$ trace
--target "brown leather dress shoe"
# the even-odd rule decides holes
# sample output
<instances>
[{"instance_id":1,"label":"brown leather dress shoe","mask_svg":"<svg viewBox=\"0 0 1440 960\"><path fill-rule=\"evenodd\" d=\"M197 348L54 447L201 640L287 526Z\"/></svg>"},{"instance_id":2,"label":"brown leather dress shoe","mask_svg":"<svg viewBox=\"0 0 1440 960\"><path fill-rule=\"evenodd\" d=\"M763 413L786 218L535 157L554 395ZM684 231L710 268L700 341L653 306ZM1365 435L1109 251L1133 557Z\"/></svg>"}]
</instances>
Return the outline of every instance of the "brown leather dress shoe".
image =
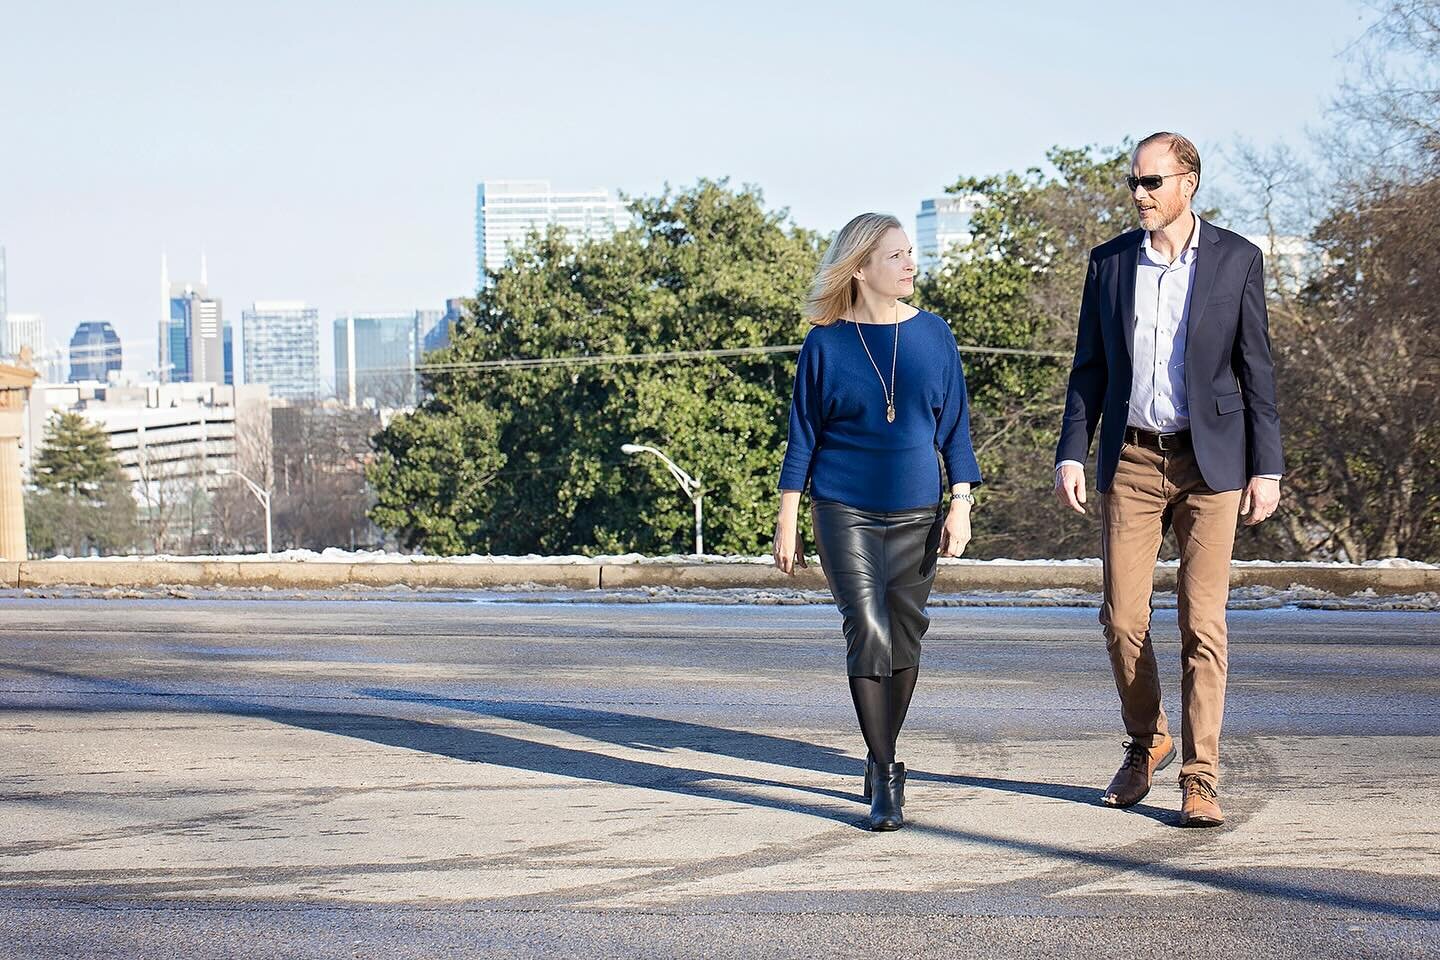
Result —
<instances>
[{"instance_id":1,"label":"brown leather dress shoe","mask_svg":"<svg viewBox=\"0 0 1440 960\"><path fill-rule=\"evenodd\" d=\"M1183 827L1214 827L1224 823L1224 817L1218 802L1218 794L1215 787L1201 777L1191 776L1182 779L1181 784L1183 799L1179 825Z\"/></svg>"},{"instance_id":2,"label":"brown leather dress shoe","mask_svg":"<svg viewBox=\"0 0 1440 960\"><path fill-rule=\"evenodd\" d=\"M1176 753L1173 738L1168 734L1152 748L1147 748L1132 739L1124 742L1125 758L1102 798L1102 803L1108 806L1122 808L1136 804L1148 794L1154 774L1168 765L1174 758Z\"/></svg>"}]
</instances>

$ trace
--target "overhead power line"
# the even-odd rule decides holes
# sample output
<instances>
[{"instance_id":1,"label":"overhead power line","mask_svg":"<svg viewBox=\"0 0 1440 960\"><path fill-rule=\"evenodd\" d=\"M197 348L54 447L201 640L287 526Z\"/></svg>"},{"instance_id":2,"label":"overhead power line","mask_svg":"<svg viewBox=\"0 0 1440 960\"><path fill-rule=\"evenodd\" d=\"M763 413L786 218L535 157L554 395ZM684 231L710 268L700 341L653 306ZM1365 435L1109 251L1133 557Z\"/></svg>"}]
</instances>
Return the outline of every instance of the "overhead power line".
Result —
<instances>
[{"instance_id":1,"label":"overhead power line","mask_svg":"<svg viewBox=\"0 0 1440 960\"><path fill-rule=\"evenodd\" d=\"M800 343L740 348L669 351L634 354L614 354L541 358L517 358L477 361L422 363L413 369L418 373L458 373L491 370L631 364L702 359L716 359L796 353L801 349ZM958 350L963 354L1005 355L1068 360L1072 354L1059 352L971 345L961 345ZM409 367L366 367L357 369L357 375L387 372L409 372Z\"/></svg>"}]
</instances>

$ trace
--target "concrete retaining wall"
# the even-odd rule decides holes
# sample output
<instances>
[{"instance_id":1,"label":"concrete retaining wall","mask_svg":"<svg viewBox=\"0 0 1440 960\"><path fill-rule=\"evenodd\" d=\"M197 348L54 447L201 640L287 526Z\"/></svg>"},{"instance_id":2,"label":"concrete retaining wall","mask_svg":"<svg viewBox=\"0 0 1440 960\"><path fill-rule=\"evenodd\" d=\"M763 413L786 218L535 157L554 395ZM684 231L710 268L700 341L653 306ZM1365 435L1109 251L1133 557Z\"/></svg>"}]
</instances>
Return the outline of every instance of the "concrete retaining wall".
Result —
<instances>
[{"instance_id":1,"label":"concrete retaining wall","mask_svg":"<svg viewBox=\"0 0 1440 960\"><path fill-rule=\"evenodd\" d=\"M686 588L785 588L824 589L825 581L819 567L802 568L793 579L768 566L742 563L650 564L402 563L345 563L266 561L50 560L0 563L0 585L13 588L88 587L142 588L164 586L312 589L401 586L436 589L467 590L526 584L562 589L577 589L667 586ZM1440 570L1417 568L1359 568L1284 565L1232 567L1231 587L1266 586L1283 589L1299 585L1343 596L1372 589L1377 595L1440 592ZM1068 588L1099 592L1102 572L1094 565L991 564L940 565L935 592L1002 591ZM1163 566L1156 571L1155 584L1159 590L1174 590L1176 568Z\"/></svg>"}]
</instances>

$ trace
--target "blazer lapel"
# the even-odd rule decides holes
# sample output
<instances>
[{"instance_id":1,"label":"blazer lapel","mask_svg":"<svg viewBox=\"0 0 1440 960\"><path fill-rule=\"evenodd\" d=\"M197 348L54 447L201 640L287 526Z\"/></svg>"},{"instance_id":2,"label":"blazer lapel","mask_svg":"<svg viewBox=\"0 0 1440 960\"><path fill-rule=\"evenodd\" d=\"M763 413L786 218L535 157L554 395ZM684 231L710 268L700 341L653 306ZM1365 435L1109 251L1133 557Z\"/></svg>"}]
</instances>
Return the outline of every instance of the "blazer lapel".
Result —
<instances>
[{"instance_id":1,"label":"blazer lapel","mask_svg":"<svg viewBox=\"0 0 1440 960\"><path fill-rule=\"evenodd\" d=\"M1200 241L1197 251L1198 256L1191 290L1189 314L1186 333L1185 355L1187 378L1191 365L1192 345L1202 330L1206 306L1217 275L1219 254L1218 246L1219 235L1215 227L1201 220L1200 225Z\"/></svg>"},{"instance_id":2,"label":"blazer lapel","mask_svg":"<svg viewBox=\"0 0 1440 960\"><path fill-rule=\"evenodd\" d=\"M1134 242L1123 248L1118 256L1117 277L1116 281L1118 285L1116 302L1118 306L1117 317L1119 332L1126 347L1126 355L1133 361L1133 342L1135 319L1135 293L1136 275L1142 232L1136 230Z\"/></svg>"}]
</instances>

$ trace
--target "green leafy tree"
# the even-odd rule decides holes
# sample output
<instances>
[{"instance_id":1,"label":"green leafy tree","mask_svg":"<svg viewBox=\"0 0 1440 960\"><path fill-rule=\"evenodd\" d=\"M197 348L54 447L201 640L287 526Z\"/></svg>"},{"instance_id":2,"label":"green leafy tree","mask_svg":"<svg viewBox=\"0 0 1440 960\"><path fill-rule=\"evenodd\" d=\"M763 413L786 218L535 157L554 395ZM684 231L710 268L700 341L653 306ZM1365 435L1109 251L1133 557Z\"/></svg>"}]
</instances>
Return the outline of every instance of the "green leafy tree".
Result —
<instances>
[{"instance_id":1,"label":"green leafy tree","mask_svg":"<svg viewBox=\"0 0 1440 960\"><path fill-rule=\"evenodd\" d=\"M767 210L757 189L732 190L726 182L702 181L692 188L632 202L636 225L605 241L571 244L558 229L532 239L477 297L449 347L428 356L427 398L414 413L397 418L375 438L378 455L368 474L378 497L370 516L408 545L434 553L689 551L693 542L693 508L656 457L626 458L620 445L634 441L663 449L704 485L706 549L721 552L763 552L771 534L794 362L793 354L757 352L754 348L797 343L806 331L799 309L819 258L820 237L787 224L785 213ZM656 362L626 362L628 355L695 352ZM717 357L713 351L752 351Z\"/></svg>"},{"instance_id":2,"label":"green leafy tree","mask_svg":"<svg viewBox=\"0 0 1440 960\"><path fill-rule=\"evenodd\" d=\"M406 545L422 547L432 554L455 555L477 548L494 504L496 472L506 459L498 446L498 413L487 404L451 396L443 400L438 396L411 415L398 417L374 439L380 453L369 469L369 480L379 499L369 514L377 525L398 531Z\"/></svg>"},{"instance_id":3,"label":"green leafy tree","mask_svg":"<svg viewBox=\"0 0 1440 960\"><path fill-rule=\"evenodd\" d=\"M139 536L136 503L117 459L102 430L77 413L60 413L47 423L43 440L32 470L33 489L26 494L27 535L33 551L46 554L63 551L75 557L96 551L104 554L132 549Z\"/></svg>"}]
</instances>

